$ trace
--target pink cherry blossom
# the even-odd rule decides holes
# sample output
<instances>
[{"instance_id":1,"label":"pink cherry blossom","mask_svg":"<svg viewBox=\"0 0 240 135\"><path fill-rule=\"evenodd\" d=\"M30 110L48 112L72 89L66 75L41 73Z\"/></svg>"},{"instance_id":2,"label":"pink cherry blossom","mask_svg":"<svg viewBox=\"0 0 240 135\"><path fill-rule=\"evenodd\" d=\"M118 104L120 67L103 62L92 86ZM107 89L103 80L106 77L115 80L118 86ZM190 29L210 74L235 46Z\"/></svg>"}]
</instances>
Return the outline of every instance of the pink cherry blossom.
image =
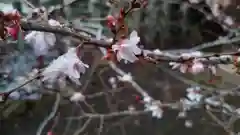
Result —
<instances>
[{"instance_id":1,"label":"pink cherry blossom","mask_svg":"<svg viewBox=\"0 0 240 135\"><path fill-rule=\"evenodd\" d=\"M139 38L138 35L136 31L133 31L130 35L129 39L125 39L112 46L113 51L117 53L117 59L118 61L122 60L122 59L132 63L138 60L139 59L135 56L141 54L142 50L137 46L137 44L140 40L140 36Z\"/></svg>"},{"instance_id":2,"label":"pink cherry blossom","mask_svg":"<svg viewBox=\"0 0 240 135\"><path fill-rule=\"evenodd\" d=\"M76 54L76 48L70 48L68 52L65 54L60 56L55 60L43 71L42 75L44 76L43 81L54 82L62 79L66 77L66 76L70 78L72 81L78 85L82 85L81 84L79 81L80 75L81 73L85 73L86 69L86 68L90 67L88 65L83 63Z\"/></svg>"},{"instance_id":3,"label":"pink cherry blossom","mask_svg":"<svg viewBox=\"0 0 240 135\"><path fill-rule=\"evenodd\" d=\"M193 64L191 67L191 73L196 74L200 73L204 71L204 66L200 61L196 60L195 61L194 59Z\"/></svg>"}]
</instances>

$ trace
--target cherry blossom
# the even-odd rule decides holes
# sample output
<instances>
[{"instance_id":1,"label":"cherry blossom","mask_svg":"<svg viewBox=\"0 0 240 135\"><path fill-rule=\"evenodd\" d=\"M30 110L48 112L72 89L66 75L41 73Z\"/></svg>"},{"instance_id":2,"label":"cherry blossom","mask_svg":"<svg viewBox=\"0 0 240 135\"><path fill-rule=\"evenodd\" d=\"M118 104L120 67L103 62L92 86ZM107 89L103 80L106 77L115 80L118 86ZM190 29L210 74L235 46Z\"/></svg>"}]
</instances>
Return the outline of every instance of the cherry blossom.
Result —
<instances>
[{"instance_id":1,"label":"cherry blossom","mask_svg":"<svg viewBox=\"0 0 240 135\"><path fill-rule=\"evenodd\" d=\"M200 73L204 71L204 67L203 62L202 64L199 60L195 59L193 62L193 64L191 68L191 73L196 74Z\"/></svg>"},{"instance_id":2,"label":"cherry blossom","mask_svg":"<svg viewBox=\"0 0 240 135\"><path fill-rule=\"evenodd\" d=\"M42 75L44 76L43 81L55 82L58 79L65 78L66 76L68 77L74 82L78 85L81 85L80 81L79 83L80 73L85 73L86 69L86 68L90 67L88 65L83 63L78 57L76 54L76 48L70 48L67 53L63 54L65 55L60 56L55 60L43 71Z\"/></svg>"},{"instance_id":3,"label":"cherry blossom","mask_svg":"<svg viewBox=\"0 0 240 135\"><path fill-rule=\"evenodd\" d=\"M187 96L189 100L193 101L200 102L203 96L201 93L200 95L201 89L200 87L191 87L192 88L188 88L186 91L188 92Z\"/></svg>"},{"instance_id":4,"label":"cherry blossom","mask_svg":"<svg viewBox=\"0 0 240 135\"><path fill-rule=\"evenodd\" d=\"M43 32L35 31L33 31L31 32L25 36L25 38L26 42L30 44L31 45L32 45L34 51L36 56L46 55L48 52L49 48L55 45L56 39L55 35L53 33ZM51 19L48 21L49 25L54 26L60 26L60 23L58 21Z\"/></svg>"},{"instance_id":5,"label":"cherry blossom","mask_svg":"<svg viewBox=\"0 0 240 135\"><path fill-rule=\"evenodd\" d=\"M169 65L172 66L172 69L179 69L180 71L180 72L184 73L189 72L193 74L197 74L202 72L204 71L204 67L203 63L200 62L197 58L202 56L203 54L201 52L195 51L197 52L183 53L181 54L181 58L185 60L187 60L191 58L196 58L191 62L180 63L176 62L170 62Z\"/></svg>"},{"instance_id":6,"label":"cherry blossom","mask_svg":"<svg viewBox=\"0 0 240 135\"><path fill-rule=\"evenodd\" d=\"M117 53L117 60L119 61L123 59L123 60L127 60L127 61L132 63L138 60L139 59L135 56L141 54L142 51L141 50L137 45L137 44L140 40L140 36L139 38L138 35L136 31L133 31L130 35L129 39L125 39L112 46L113 51Z\"/></svg>"},{"instance_id":7,"label":"cherry blossom","mask_svg":"<svg viewBox=\"0 0 240 135\"><path fill-rule=\"evenodd\" d=\"M144 95L144 98L143 98L145 110L150 111L151 111L152 115L152 117L155 117L159 119L162 118L163 112L163 111L159 106L158 102L154 102L151 97L150 97L146 95Z\"/></svg>"}]
</instances>

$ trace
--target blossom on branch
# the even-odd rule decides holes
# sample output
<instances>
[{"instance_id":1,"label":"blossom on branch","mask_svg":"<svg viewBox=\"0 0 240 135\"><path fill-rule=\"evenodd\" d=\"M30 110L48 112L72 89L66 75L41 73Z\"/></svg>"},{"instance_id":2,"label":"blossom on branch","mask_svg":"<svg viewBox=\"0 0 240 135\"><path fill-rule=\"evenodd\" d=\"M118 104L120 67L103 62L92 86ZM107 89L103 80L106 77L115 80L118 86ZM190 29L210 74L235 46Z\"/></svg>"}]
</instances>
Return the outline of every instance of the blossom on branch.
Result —
<instances>
[{"instance_id":1,"label":"blossom on branch","mask_svg":"<svg viewBox=\"0 0 240 135\"><path fill-rule=\"evenodd\" d=\"M186 97L186 98L180 100L181 104L182 102L183 111L186 111L191 109L192 108L197 108L200 104L203 97L202 93L201 95L201 91L202 91L200 87L196 86L197 87L191 87L186 89L187 94Z\"/></svg>"},{"instance_id":2,"label":"blossom on branch","mask_svg":"<svg viewBox=\"0 0 240 135\"><path fill-rule=\"evenodd\" d=\"M186 91L188 92L187 96L190 101L193 101L200 102L203 96L201 93L200 95L201 89L200 87L190 87L189 89L188 87Z\"/></svg>"},{"instance_id":3,"label":"blossom on branch","mask_svg":"<svg viewBox=\"0 0 240 135\"><path fill-rule=\"evenodd\" d=\"M90 67L88 65L83 63L79 58L76 53L76 48L70 48L66 54L60 56L49 65L42 73L43 77L44 75L43 81L55 82L57 79L61 80L66 77L70 77L68 78L70 79L78 85L82 85L81 84L79 80L80 76L81 73L85 73L86 69L86 68Z\"/></svg>"},{"instance_id":4,"label":"blossom on branch","mask_svg":"<svg viewBox=\"0 0 240 135\"><path fill-rule=\"evenodd\" d=\"M204 71L204 67L203 63L199 60L198 61L198 57L201 57L203 54L200 52L191 52L189 53L185 53L181 54L181 58L184 60L188 60L189 61L184 62L180 63L176 62L170 62L169 65L172 66L172 69L179 69L180 71L180 72L184 73L189 72L193 74L197 74L202 72ZM188 59L193 58L193 60L190 60Z\"/></svg>"},{"instance_id":5,"label":"blossom on branch","mask_svg":"<svg viewBox=\"0 0 240 135\"><path fill-rule=\"evenodd\" d=\"M200 73L204 71L204 67L203 63L196 59L192 61L194 62L193 63L191 69L191 73L196 74Z\"/></svg>"},{"instance_id":6,"label":"blossom on branch","mask_svg":"<svg viewBox=\"0 0 240 135\"><path fill-rule=\"evenodd\" d=\"M37 56L46 55L48 52L49 48L55 45L56 39L55 35L53 33L43 32L35 31L34 31L30 32L30 33L26 35L25 39L27 43L31 44L34 50L36 56L37 54ZM60 26L60 23L58 21L51 19L48 21L49 25L54 26Z\"/></svg>"},{"instance_id":7,"label":"blossom on branch","mask_svg":"<svg viewBox=\"0 0 240 135\"><path fill-rule=\"evenodd\" d=\"M163 114L163 111L159 106L158 102L154 101L153 100L152 98L146 95L145 94L143 98L145 110L150 111L151 111L152 115L152 117L155 117L159 119L162 118Z\"/></svg>"},{"instance_id":8,"label":"blossom on branch","mask_svg":"<svg viewBox=\"0 0 240 135\"><path fill-rule=\"evenodd\" d=\"M117 59L118 61L122 60L122 59L132 63L138 60L138 56L137 58L136 55L140 55L142 52L142 51L137 45L140 40L140 38L137 33L136 31L133 31L130 35L129 39L123 39L122 41L116 42L118 43L112 46L113 51L117 53Z\"/></svg>"}]
</instances>

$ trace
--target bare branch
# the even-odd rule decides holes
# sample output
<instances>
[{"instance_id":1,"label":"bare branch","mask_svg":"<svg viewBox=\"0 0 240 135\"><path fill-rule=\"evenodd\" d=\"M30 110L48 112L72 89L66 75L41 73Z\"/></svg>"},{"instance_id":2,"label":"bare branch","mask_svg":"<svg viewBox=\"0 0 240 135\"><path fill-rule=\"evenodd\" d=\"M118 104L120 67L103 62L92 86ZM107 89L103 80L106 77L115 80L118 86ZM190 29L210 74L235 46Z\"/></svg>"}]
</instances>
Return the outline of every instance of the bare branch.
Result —
<instances>
[{"instance_id":1,"label":"bare branch","mask_svg":"<svg viewBox=\"0 0 240 135\"><path fill-rule=\"evenodd\" d=\"M56 99L52 109L52 111L45 119L40 125L36 133L36 135L41 135L43 130L44 130L44 128L53 117L55 116L59 106L60 101L61 97L60 99L60 94L56 94Z\"/></svg>"}]
</instances>

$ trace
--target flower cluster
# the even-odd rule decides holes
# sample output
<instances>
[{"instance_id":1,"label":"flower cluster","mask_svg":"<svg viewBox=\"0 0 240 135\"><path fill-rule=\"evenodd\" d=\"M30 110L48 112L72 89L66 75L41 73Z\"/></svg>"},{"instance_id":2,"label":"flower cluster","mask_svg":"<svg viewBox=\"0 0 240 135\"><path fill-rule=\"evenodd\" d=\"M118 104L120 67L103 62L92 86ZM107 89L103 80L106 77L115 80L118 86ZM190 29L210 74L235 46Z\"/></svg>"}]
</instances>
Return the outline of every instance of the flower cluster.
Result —
<instances>
[{"instance_id":1,"label":"flower cluster","mask_svg":"<svg viewBox=\"0 0 240 135\"><path fill-rule=\"evenodd\" d=\"M163 111L160 107L158 103L158 102L153 101L151 97L147 96L144 96L143 99L145 110L153 112L152 113L152 117L155 117L159 119L162 118L163 112Z\"/></svg>"},{"instance_id":2,"label":"flower cluster","mask_svg":"<svg viewBox=\"0 0 240 135\"><path fill-rule=\"evenodd\" d=\"M187 94L186 97L186 98L181 99L180 102L182 105L181 111L179 112L178 116L179 118L183 118L186 117L187 113L186 112L193 108L195 108L199 107L200 104L203 98L203 94L202 96L201 91L202 91L200 87L196 86L197 87L191 87L186 89Z\"/></svg>"},{"instance_id":3,"label":"flower cluster","mask_svg":"<svg viewBox=\"0 0 240 135\"><path fill-rule=\"evenodd\" d=\"M195 87L193 87L187 88L186 92L187 90L187 99L186 100L189 104L196 105L200 103L203 96L201 93L201 88L197 86Z\"/></svg>"}]
</instances>

